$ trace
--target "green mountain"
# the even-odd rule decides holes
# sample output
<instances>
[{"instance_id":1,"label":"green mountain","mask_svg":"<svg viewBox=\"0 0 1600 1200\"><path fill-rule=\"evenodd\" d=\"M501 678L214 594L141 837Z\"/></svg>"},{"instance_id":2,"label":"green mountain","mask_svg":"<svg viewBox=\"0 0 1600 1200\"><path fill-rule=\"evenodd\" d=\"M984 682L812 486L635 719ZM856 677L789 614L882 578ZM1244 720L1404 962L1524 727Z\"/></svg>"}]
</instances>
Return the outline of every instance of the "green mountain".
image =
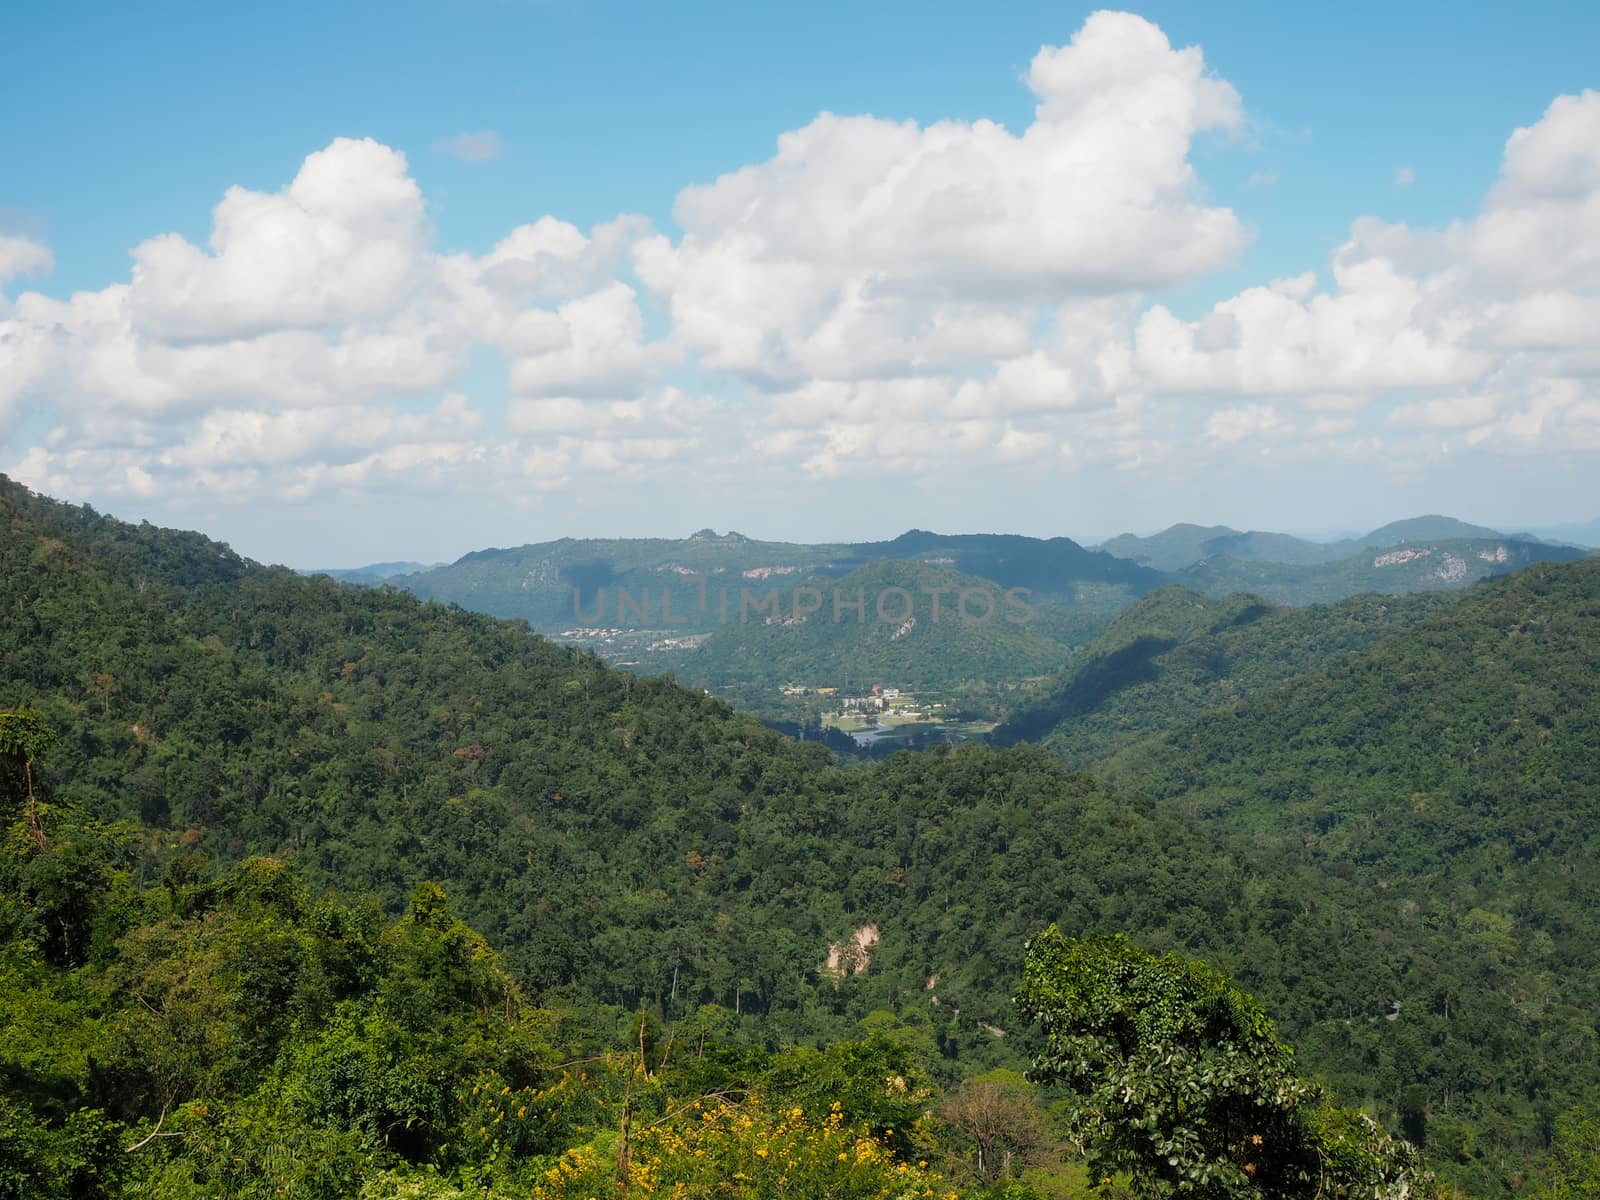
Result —
<instances>
[{"instance_id":1,"label":"green mountain","mask_svg":"<svg viewBox=\"0 0 1600 1200\"><path fill-rule=\"evenodd\" d=\"M836 578L880 560L918 562L989 580L1004 589L1022 586L1053 607L1108 611L1164 582L1159 574L1108 554L1090 551L1065 538L1038 539L1007 535L942 535L914 530L886 542L812 545L755 541L740 534L703 530L686 539L561 540L509 549L489 549L468 554L455 563L390 581L423 598L451 602L495 616L524 619L541 632L558 633L587 626L711 632L727 620L721 614L819 576Z\"/></svg>"},{"instance_id":2,"label":"green mountain","mask_svg":"<svg viewBox=\"0 0 1600 1200\"><path fill-rule=\"evenodd\" d=\"M734 683L792 682L818 685L869 684L947 688L971 682L1011 681L1052 672L1060 668L1070 650L1050 632L1053 614L1044 615L1020 593L1008 593L992 582L912 560L882 560L835 579L819 578L804 581L811 592L791 590L774 614L751 613L720 628L683 660L677 672L686 680L717 688Z\"/></svg>"},{"instance_id":3,"label":"green mountain","mask_svg":"<svg viewBox=\"0 0 1600 1200\"><path fill-rule=\"evenodd\" d=\"M1600 1047L1593 1016L1600 1008L1600 981L1591 968L1600 953L1600 878L1593 869L1600 847L1600 560L1567 565L1543 564L1482 585L1412 628L1300 678L1128 748L1098 768L1107 778L1151 792L1169 808L1203 815L1208 827L1301 848L1299 861L1383 897L1386 905L1458 938L1455 959L1471 964L1472 985L1427 978L1427 959L1410 989L1390 997L1393 1027L1406 1029L1407 1054L1427 1058L1426 1046L1454 1048L1420 1073L1402 1098L1412 1136L1457 1156L1484 1126L1450 1117L1466 1081L1501 1077L1508 1068L1554 1078ZM1358 1024L1323 1029L1329 1045L1365 1045L1369 1033ZM1504 1053L1486 1054L1471 1043L1490 1028L1509 1041ZM1526 1120L1540 1120L1537 1091L1517 1105Z\"/></svg>"},{"instance_id":4,"label":"green mountain","mask_svg":"<svg viewBox=\"0 0 1600 1200\"><path fill-rule=\"evenodd\" d=\"M1214 708L1232 705L1275 684L1309 672L1411 626L1456 600L1454 595L1435 592L1400 598L1367 595L1303 608L1278 607L1244 594L1217 598L1174 586L1152 593L1123 612L1038 695L1020 707L990 736L995 744L1008 745L1025 740L1040 743L1072 768L1084 768L1139 740Z\"/></svg>"},{"instance_id":5,"label":"green mountain","mask_svg":"<svg viewBox=\"0 0 1600 1200\"><path fill-rule=\"evenodd\" d=\"M1353 548L1386 548L1418 542L1430 542L1454 540L1490 540L1503 539L1508 535L1496 530L1464 522L1447 516L1432 514L1390 523L1372 531L1363 537L1343 543L1333 543Z\"/></svg>"},{"instance_id":6,"label":"green mountain","mask_svg":"<svg viewBox=\"0 0 1600 1200\"><path fill-rule=\"evenodd\" d=\"M1324 700L1266 705L1281 721L1240 747L1169 744L1114 760L1119 777L1148 781L1163 803L1078 775L1031 746L898 755L874 767L838 768L825 748L785 740L716 700L663 679L638 679L491 617L250 563L204 537L120 524L0 481L0 705L38 708L58 734L36 786L52 811L136 824L154 862L131 856L119 877L40 873L34 880L64 919L42 926L43 954L121 956L118 932L78 918L120 880L184 878L165 856L196 851L223 865L265 854L287 861L312 895L369 893L402 918L425 879L442 883L461 917L483 932L532 1002L615 1027L634 1009L688 1036L698 1020L757 1044L840 1039L868 1016L927 1047L945 1079L1027 1061L1030 1036L1009 1004L1026 938L1053 921L1067 932L1127 930L1144 947L1202 957L1229 972L1280 1016L1308 1071L1330 1078L1340 1096L1415 1129L1440 1167L1482 1195L1509 1195L1513 1177L1543 1154L1552 1117L1594 1091L1594 914L1588 797L1594 715L1595 564L1543 567L1482 589L1545 588L1550 594L1499 633L1517 641L1504 667L1479 661L1504 645L1447 638L1461 686L1443 689L1411 650L1369 690L1348 660L1300 682ZM1327 786L1333 820L1320 824L1295 781L1323 762L1352 769ZM1477 745L1518 757L1510 794ZM317 1078L356 1080L364 1049ZM1349 738L1368 738L1399 762L1361 758ZM1350 712L1374 715L1339 725L1339 688L1351 686ZM229 997L245 986L225 960L216 976ZM284 945L245 937L269 966ZM1427 622L1364 653L1416 639ZM1284 804L1282 833L1263 815Z\"/></svg>"},{"instance_id":7,"label":"green mountain","mask_svg":"<svg viewBox=\"0 0 1600 1200\"><path fill-rule=\"evenodd\" d=\"M1326 542L1317 542L1281 533L1255 531L1241 532L1225 526L1203 526L1179 523L1148 537L1125 533L1102 544L1100 550L1166 572L1179 572L1211 559L1224 557L1243 561L1302 566L1330 563L1358 556L1367 549L1386 549L1419 542L1466 541L1537 541L1529 535L1510 535L1445 516L1429 515L1392 522L1359 537Z\"/></svg>"},{"instance_id":8,"label":"green mountain","mask_svg":"<svg viewBox=\"0 0 1600 1200\"><path fill-rule=\"evenodd\" d=\"M1241 532L1225 526L1202 526L1179 523L1154 535L1142 536L1123 534L1100 545L1098 549L1161 571L1175 572L1205 559L1225 555L1240 559L1290 564L1319 563L1338 556L1323 545L1286 534L1256 531Z\"/></svg>"},{"instance_id":9,"label":"green mountain","mask_svg":"<svg viewBox=\"0 0 1600 1200\"><path fill-rule=\"evenodd\" d=\"M1429 590L1462 588L1482 579L1509 573L1537 562L1570 562L1586 556L1590 552L1573 547L1512 539L1498 538L1477 540L1411 541L1386 549L1366 548L1347 558L1320 564L1298 566L1224 558L1209 559L1180 571L1175 578L1186 586L1217 596L1244 591L1275 602L1296 605L1323 603L1367 592L1398 595Z\"/></svg>"}]
</instances>

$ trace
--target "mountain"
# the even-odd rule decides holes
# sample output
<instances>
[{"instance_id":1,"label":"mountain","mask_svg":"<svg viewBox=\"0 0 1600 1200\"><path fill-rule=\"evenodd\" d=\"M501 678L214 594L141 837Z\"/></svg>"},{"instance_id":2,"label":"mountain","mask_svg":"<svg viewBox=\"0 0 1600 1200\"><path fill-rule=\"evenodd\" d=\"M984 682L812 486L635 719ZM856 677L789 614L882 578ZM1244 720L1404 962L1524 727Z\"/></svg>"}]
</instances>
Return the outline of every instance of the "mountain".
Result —
<instances>
[{"instance_id":1,"label":"mountain","mask_svg":"<svg viewBox=\"0 0 1600 1200\"><path fill-rule=\"evenodd\" d=\"M36 879L70 920L40 936L102 955L131 981L148 977L112 928L77 921L87 897L154 878L178 903L196 852L227 868L261 854L287 862L313 895L373 893L394 916L413 911L419 883L433 879L494 946L526 995L596 1029L622 1029L637 1011L687 1036L712 1024L757 1045L836 1039L871 1023L918 1040L947 1079L1026 1062L1030 1037L1009 1004L1026 938L1053 921L1068 931L1123 930L1154 952L1175 949L1225 968L1277 1014L1306 1066L1347 1098L1417 1130L1440 1169L1482 1195L1502 1196L1544 1150L1546 1118L1595 1093L1593 851L1595 564L1544 565L1473 591L1431 620L1249 702L1121 752L1104 769L1156 796L1066 771L1041 749L964 747L842 769L824 748L784 739L717 700L663 679L639 679L508 623L414 597L260 566L201 536L124 524L0 484L0 708L29 704L57 731L37 787L49 813L137 823L138 857L102 885L69 873ZM295 946L268 922L235 938L259 978L288 977ZM183 961L241 995L238 975L199 944ZM1443 618L1489 593L1514 599L1452 627ZM403 974L390 988L399 1005L422 993ZM325 1076L351 1079L365 1049ZM1437 645L1416 639L1423 628L1455 629ZM1351 663L1388 663L1371 679Z\"/></svg>"},{"instance_id":2,"label":"mountain","mask_svg":"<svg viewBox=\"0 0 1600 1200\"><path fill-rule=\"evenodd\" d=\"M1004 746L1025 740L1042 744L1070 767L1082 769L1139 740L1210 709L1235 704L1274 685L1316 669L1419 622L1458 598L1437 592L1397 598L1368 595L1302 608L1280 607L1243 594L1218 598L1173 586L1148 595L1123 612L1041 693L1014 711L989 739Z\"/></svg>"},{"instance_id":3,"label":"mountain","mask_svg":"<svg viewBox=\"0 0 1600 1200\"><path fill-rule=\"evenodd\" d=\"M1286 534L1265 532L1241 532L1225 526L1202 526L1179 523L1149 537L1124 534L1103 543L1098 549L1161 571L1175 572L1207 558L1226 555L1239 559L1291 564L1318 563L1337 556L1320 544Z\"/></svg>"},{"instance_id":4,"label":"mountain","mask_svg":"<svg viewBox=\"0 0 1600 1200\"><path fill-rule=\"evenodd\" d=\"M1357 556L1366 549L1387 549L1412 543L1472 540L1507 540L1507 534L1445 516L1429 515L1392 522L1359 537L1321 543L1277 532L1242 532L1223 526L1176 524L1148 537L1124 534L1103 543L1098 549L1162 571L1176 572L1214 558L1225 557L1237 560L1299 566L1329 563ZM1512 535L1511 540L1537 541L1529 535Z\"/></svg>"},{"instance_id":5,"label":"mountain","mask_svg":"<svg viewBox=\"0 0 1600 1200\"><path fill-rule=\"evenodd\" d=\"M1475 977L1469 990L1428 975L1427 959L1410 990L1390 997L1392 1025L1409 1027L1408 1044L1456 1047L1420 1074L1403 1100L1410 1137L1470 1155L1457 1139L1477 1133L1449 1114L1466 1081L1500 1074L1508 1058L1474 1049L1475 1029L1521 1041L1534 1069L1552 1080L1596 1044L1592 1013L1600 1010L1600 928L1592 920L1600 898L1600 703L1600 560L1564 564L1544 563L1483 585L1409 629L1246 701L1214 711L1122 751L1096 769L1108 779L1149 792L1171 810L1201 814L1209 828L1302 847L1302 862L1377 894L1407 918L1454 930ZM1329 1023L1317 1037L1351 1049L1367 1043L1368 1029ZM1537 1121L1542 1089L1517 1102L1518 1121Z\"/></svg>"},{"instance_id":6,"label":"mountain","mask_svg":"<svg viewBox=\"0 0 1600 1200\"><path fill-rule=\"evenodd\" d=\"M1346 558L1319 564L1298 566L1224 558L1207 559L1178 572L1174 578L1186 586L1216 596L1245 591L1275 602L1294 605L1322 603L1367 592L1398 595L1428 590L1465 587L1478 580L1512 572L1538 561L1571 562L1589 553L1574 547L1505 538L1471 540L1409 541L1387 549L1366 548Z\"/></svg>"},{"instance_id":7,"label":"mountain","mask_svg":"<svg viewBox=\"0 0 1600 1200\"><path fill-rule=\"evenodd\" d=\"M1577 523L1544 528L1534 531L1540 536L1550 540L1592 548L1600 548L1600 517L1585 523Z\"/></svg>"},{"instance_id":8,"label":"mountain","mask_svg":"<svg viewBox=\"0 0 1600 1200\"><path fill-rule=\"evenodd\" d=\"M372 584L381 583L394 577L429 571L442 564L427 564L405 561L375 563L356 568L334 569L306 569L299 573L309 575L324 575L341 581Z\"/></svg>"},{"instance_id":9,"label":"mountain","mask_svg":"<svg viewBox=\"0 0 1600 1200\"><path fill-rule=\"evenodd\" d=\"M743 596L754 602L817 576L836 578L880 560L918 562L989 580L1004 589L1024 586L1050 606L1106 612L1165 581L1158 573L1107 554L1090 551L1065 538L1038 539L1007 535L943 535L914 530L886 542L813 545L756 541L739 534L703 530L686 539L561 540L509 549L489 549L471 553L449 565L392 580L422 598L451 602L496 616L524 619L541 632L558 633L585 626L709 632L722 623L725 604L737 613Z\"/></svg>"},{"instance_id":10,"label":"mountain","mask_svg":"<svg viewBox=\"0 0 1600 1200\"><path fill-rule=\"evenodd\" d=\"M443 566L443 563L424 563L396 562L392 563L369 563L365 566L320 566L301 571L301 574L324 574L329 578L357 584L379 584L400 574L414 574L434 570L435 566Z\"/></svg>"},{"instance_id":11,"label":"mountain","mask_svg":"<svg viewBox=\"0 0 1600 1200\"><path fill-rule=\"evenodd\" d=\"M1420 542L1432 542L1452 540L1493 540L1506 538L1506 534L1486 527L1474 525L1446 516L1431 514L1413 518L1399 520L1380 527L1358 539L1332 545L1353 549L1376 548L1380 549Z\"/></svg>"}]
</instances>

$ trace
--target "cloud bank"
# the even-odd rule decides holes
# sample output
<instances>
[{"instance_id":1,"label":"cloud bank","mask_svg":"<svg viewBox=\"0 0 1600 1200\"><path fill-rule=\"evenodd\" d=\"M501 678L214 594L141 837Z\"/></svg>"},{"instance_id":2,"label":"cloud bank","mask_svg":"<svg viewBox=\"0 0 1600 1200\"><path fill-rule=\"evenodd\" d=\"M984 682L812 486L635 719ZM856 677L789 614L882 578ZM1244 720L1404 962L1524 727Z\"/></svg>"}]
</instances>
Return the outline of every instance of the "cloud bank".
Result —
<instances>
[{"instance_id":1,"label":"cloud bank","mask_svg":"<svg viewBox=\"0 0 1600 1200\"><path fill-rule=\"evenodd\" d=\"M1514 453L1600 451L1600 92L1557 97L1537 122L1509 134L1497 180L1478 212L1433 230L1356 217L1330 261L1237 292L1188 317L1154 296L1235 263L1251 242L1247 219L1211 201L1192 161L1199 138L1231 139L1245 126L1244 101L1194 47L1175 49L1157 26L1130 14L1096 12L1066 44L1039 49L1024 76L1035 111L1019 132L990 121L917 123L827 113L778 137L772 156L679 192L671 232L627 213L588 229L536 213L479 257L439 247L405 154L369 139L342 138L311 154L278 192L230 188L216 204L206 245L165 233L133 247L129 278L61 299L20 285L50 272L51 251L34 239L0 235L0 433L29 430L3 468L36 487L69 496L165 498L201 494L219 503L254 504L389 487L561 491L587 479L798 480L923 474L958 466L974 481L1099 466L1136 472L1180 458L1222 462L1247 454L1320 457L1449 444ZM495 134L462 134L434 148L473 161L499 153ZM471 390L485 360L500 374L493 401Z\"/></svg>"}]
</instances>

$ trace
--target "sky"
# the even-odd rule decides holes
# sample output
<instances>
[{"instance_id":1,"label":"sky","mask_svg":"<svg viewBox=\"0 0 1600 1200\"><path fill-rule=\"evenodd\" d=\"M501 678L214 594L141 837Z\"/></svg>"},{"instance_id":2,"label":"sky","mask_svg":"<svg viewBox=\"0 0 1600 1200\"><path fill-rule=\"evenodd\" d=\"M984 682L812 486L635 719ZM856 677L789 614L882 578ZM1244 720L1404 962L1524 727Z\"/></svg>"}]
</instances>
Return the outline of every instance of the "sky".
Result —
<instances>
[{"instance_id":1,"label":"sky","mask_svg":"<svg viewBox=\"0 0 1600 1200\"><path fill-rule=\"evenodd\" d=\"M1600 9L1591 3L1503 5L1165 3L1122 12L1059 4L622 4L526 0L121 5L65 2L0 15L0 440L0 470L36 489L125 517L203 530L255 558L301 566L448 560L475 548L581 536L683 536L704 527L790 541L888 538L910 527L1097 538L1183 520L1310 533L1349 532L1429 511L1520 530L1600 517Z\"/></svg>"}]
</instances>

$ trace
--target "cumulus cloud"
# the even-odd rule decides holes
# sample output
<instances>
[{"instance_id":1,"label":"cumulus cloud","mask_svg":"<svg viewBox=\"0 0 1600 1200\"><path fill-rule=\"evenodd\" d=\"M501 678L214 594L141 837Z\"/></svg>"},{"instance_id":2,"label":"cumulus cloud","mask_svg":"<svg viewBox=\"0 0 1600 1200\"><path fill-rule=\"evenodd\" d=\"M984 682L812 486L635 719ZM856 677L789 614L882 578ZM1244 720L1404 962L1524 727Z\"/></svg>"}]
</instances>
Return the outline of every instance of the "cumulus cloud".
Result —
<instances>
[{"instance_id":1,"label":"cumulus cloud","mask_svg":"<svg viewBox=\"0 0 1600 1200\"><path fill-rule=\"evenodd\" d=\"M988 121L899 122L827 113L779 137L772 156L679 193L670 234L629 213L586 229L534 211L480 255L441 249L405 155L371 140L341 138L311 154L279 191L227 190L203 245L169 233L138 244L127 279L60 299L34 290L0 298L0 433L33 409L47 414L46 433L10 455L12 472L49 491L158 498L193 492L242 503L426 481L550 493L590 477L748 480L902 473L973 475L1125 468L1305 445L1377 446L1379 438L1518 448L1600 444L1600 92L1558 98L1535 124L1510 134L1498 178L1478 212L1438 229L1360 218L1322 269L1261 282L1190 313L1146 297L1235 261L1250 235L1237 214L1210 202L1190 160L1197 139L1242 128L1242 100L1194 48L1175 48L1155 25L1129 14L1095 13L1066 44L1039 49L1025 75L1034 114L1020 131ZM51 253L40 241L0 235L0 283L50 271ZM465 394L483 361L504 365L492 399ZM466 153L465 134L435 148Z\"/></svg>"},{"instance_id":2,"label":"cumulus cloud","mask_svg":"<svg viewBox=\"0 0 1600 1200\"><path fill-rule=\"evenodd\" d=\"M710 366L783 385L803 377L853 378L882 374L885 363L994 357L1015 352L1018 329L1030 323L1041 304L1170 284L1230 260L1248 239L1232 211L1204 204L1187 154L1197 134L1239 126L1243 113L1234 88L1209 74L1198 48L1175 50L1157 27L1133 15L1104 12L1093 15L1068 45L1039 50L1025 78L1037 101L1033 121L1020 135L989 121L918 124L829 114L780 137L776 156L680 194L674 214L685 235L675 242L660 235L642 242L635 255L639 278L669 301L676 337Z\"/></svg>"},{"instance_id":3,"label":"cumulus cloud","mask_svg":"<svg viewBox=\"0 0 1600 1200\"><path fill-rule=\"evenodd\" d=\"M1500 437L1527 445L1588 419L1596 399L1600 360L1592 335L1600 323L1600 92L1556 98L1539 121L1510 135L1497 181L1477 215L1441 229L1417 229L1367 218L1357 220L1331 262L1332 287L1319 291L1312 276L1248 289L1215 305L1203 317L1184 321L1159 304L1142 315L1136 334L1138 364L1149 388L1168 393L1302 396L1311 407L1332 392L1348 410L1386 398L1401 400L1387 415L1390 428L1477 431L1468 440Z\"/></svg>"},{"instance_id":4,"label":"cumulus cloud","mask_svg":"<svg viewBox=\"0 0 1600 1200\"><path fill-rule=\"evenodd\" d=\"M167 341L214 342L287 329L325 330L384 319L397 311L418 288L425 287L424 204L402 154L370 140L341 139L309 157L287 189L269 195L234 186L214 210L209 252L172 233L151 239L135 248L133 279L126 298L132 326L140 333Z\"/></svg>"},{"instance_id":5,"label":"cumulus cloud","mask_svg":"<svg viewBox=\"0 0 1600 1200\"><path fill-rule=\"evenodd\" d=\"M53 257L47 245L34 239L20 235L0 233L0 285L17 276L44 274L53 269Z\"/></svg>"}]
</instances>

